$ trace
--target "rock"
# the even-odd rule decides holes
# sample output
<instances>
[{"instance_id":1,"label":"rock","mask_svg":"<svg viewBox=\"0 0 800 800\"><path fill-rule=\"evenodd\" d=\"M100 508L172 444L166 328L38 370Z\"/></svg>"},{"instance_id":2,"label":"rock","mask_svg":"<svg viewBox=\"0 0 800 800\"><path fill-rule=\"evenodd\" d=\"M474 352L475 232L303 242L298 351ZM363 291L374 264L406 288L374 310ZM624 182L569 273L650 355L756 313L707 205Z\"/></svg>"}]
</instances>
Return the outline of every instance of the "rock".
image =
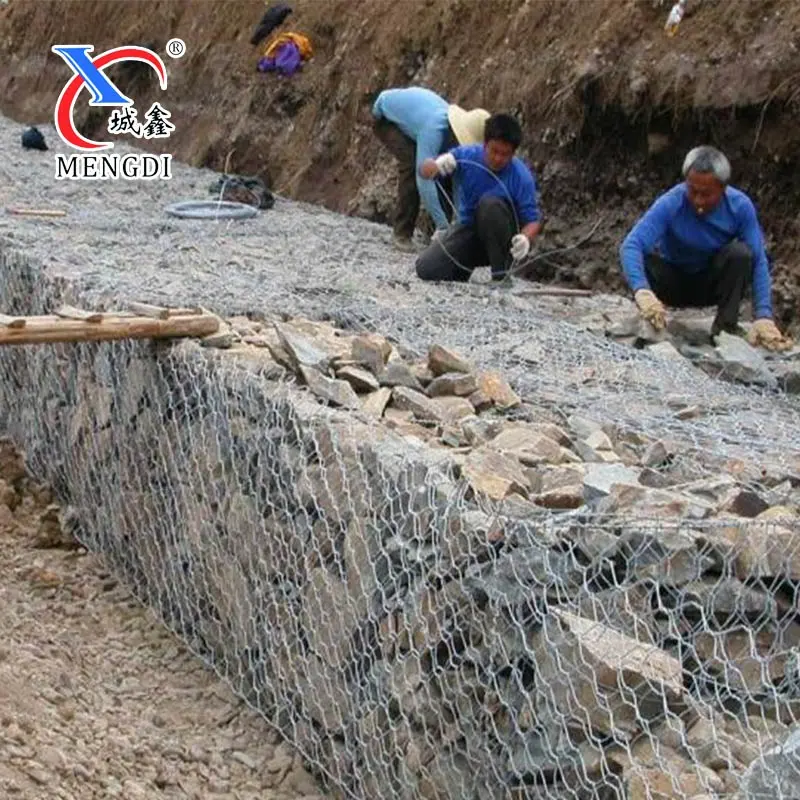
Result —
<instances>
[{"instance_id":1,"label":"rock","mask_svg":"<svg viewBox=\"0 0 800 800\"><path fill-rule=\"evenodd\" d=\"M391 346L388 341L374 334L355 336L351 343L351 357L353 361L363 365L376 376L380 375L391 352Z\"/></svg>"},{"instance_id":2,"label":"rock","mask_svg":"<svg viewBox=\"0 0 800 800\"><path fill-rule=\"evenodd\" d=\"M455 423L468 417L474 416L475 412L474 407L466 398L454 396L432 397L431 402L436 409L439 416L437 418L446 423L451 424Z\"/></svg>"},{"instance_id":3,"label":"rock","mask_svg":"<svg viewBox=\"0 0 800 800\"><path fill-rule=\"evenodd\" d=\"M646 352L660 359L671 361L679 361L686 362L685 358L671 342L663 341L647 347Z\"/></svg>"},{"instance_id":4,"label":"rock","mask_svg":"<svg viewBox=\"0 0 800 800\"><path fill-rule=\"evenodd\" d=\"M622 317L611 323L607 328L608 336L618 339L624 339L631 338L637 341L655 343L661 342L668 338L666 330L657 331L650 323L646 321L638 314Z\"/></svg>"},{"instance_id":5,"label":"rock","mask_svg":"<svg viewBox=\"0 0 800 800\"><path fill-rule=\"evenodd\" d=\"M274 323L274 328L278 336L281 347L287 353L294 368L303 366L318 370L323 373L328 370L330 363L330 356L314 342L287 326L279 323Z\"/></svg>"},{"instance_id":6,"label":"rock","mask_svg":"<svg viewBox=\"0 0 800 800\"><path fill-rule=\"evenodd\" d=\"M370 392L379 390L379 384L377 380L369 371L351 366L346 366L336 371L337 378L344 380L350 384L356 392Z\"/></svg>"},{"instance_id":7,"label":"rock","mask_svg":"<svg viewBox=\"0 0 800 800\"><path fill-rule=\"evenodd\" d=\"M424 392L422 385L414 375L408 365L401 361L394 361L388 363L379 376L379 381L380 385L392 388L397 387L405 387L421 393Z\"/></svg>"},{"instance_id":8,"label":"rock","mask_svg":"<svg viewBox=\"0 0 800 800\"><path fill-rule=\"evenodd\" d=\"M642 466L654 469L664 465L669 458L670 454L665 444L661 441L656 441L648 446L643 455L641 460Z\"/></svg>"},{"instance_id":9,"label":"rock","mask_svg":"<svg viewBox=\"0 0 800 800\"><path fill-rule=\"evenodd\" d=\"M575 448L583 459L588 462L615 463L621 461L614 448L610 438L602 429L595 429L585 438L579 439L575 444Z\"/></svg>"},{"instance_id":10,"label":"rock","mask_svg":"<svg viewBox=\"0 0 800 800\"><path fill-rule=\"evenodd\" d=\"M496 436L489 441L488 447L499 452L508 454L513 456L525 465L534 466L545 463L559 464L566 460L563 454L563 448L552 439L541 433L535 428L522 423L513 423L508 425Z\"/></svg>"},{"instance_id":11,"label":"rock","mask_svg":"<svg viewBox=\"0 0 800 800\"><path fill-rule=\"evenodd\" d=\"M491 398L480 389L469 395L468 399L473 406L476 412L481 412L487 410L492 407L493 403Z\"/></svg>"},{"instance_id":12,"label":"rock","mask_svg":"<svg viewBox=\"0 0 800 800\"><path fill-rule=\"evenodd\" d=\"M482 446L469 454L462 468L462 473L474 491L486 495L492 499L500 500L515 492L526 496L529 488L528 480L518 460L512 457L506 456L487 446Z\"/></svg>"},{"instance_id":13,"label":"rock","mask_svg":"<svg viewBox=\"0 0 800 800\"><path fill-rule=\"evenodd\" d=\"M202 337L199 342L201 347L221 349L230 349L239 338L232 330L223 330Z\"/></svg>"},{"instance_id":14,"label":"rock","mask_svg":"<svg viewBox=\"0 0 800 800\"><path fill-rule=\"evenodd\" d=\"M678 312L669 315L666 328L667 332L675 339L692 346L703 346L711 344L711 330L715 317L707 316L696 316Z\"/></svg>"},{"instance_id":15,"label":"rock","mask_svg":"<svg viewBox=\"0 0 800 800\"><path fill-rule=\"evenodd\" d=\"M358 624L357 609L344 583L333 576L323 567L312 570L304 592L303 603L303 614L304 628L315 653L325 662L334 668L340 669L357 655L352 649L351 638Z\"/></svg>"},{"instance_id":16,"label":"rock","mask_svg":"<svg viewBox=\"0 0 800 800\"><path fill-rule=\"evenodd\" d=\"M619 464L588 463L586 467L583 480L585 502L591 502L607 496L611 493L612 488L615 484L632 485L638 485L640 473L642 471Z\"/></svg>"},{"instance_id":17,"label":"rock","mask_svg":"<svg viewBox=\"0 0 800 800\"><path fill-rule=\"evenodd\" d=\"M602 431L602 425L596 421L577 415L571 415L567 420L567 425L573 432L578 439L585 440L597 431Z\"/></svg>"},{"instance_id":18,"label":"rock","mask_svg":"<svg viewBox=\"0 0 800 800\"><path fill-rule=\"evenodd\" d=\"M491 419L468 417L461 422L461 428L468 443L473 446L479 446L486 443L496 436L503 429L504 421L499 419Z\"/></svg>"},{"instance_id":19,"label":"rock","mask_svg":"<svg viewBox=\"0 0 800 800\"><path fill-rule=\"evenodd\" d=\"M312 655L303 657L303 670L299 672L300 694L304 710L329 733L339 732L345 728L349 719L353 718L357 710L353 702L356 696L349 692L341 670L332 667L320 659Z\"/></svg>"},{"instance_id":20,"label":"rock","mask_svg":"<svg viewBox=\"0 0 800 800\"><path fill-rule=\"evenodd\" d=\"M752 696L762 692L772 681L777 685L785 673L791 650L800 646L800 626L794 623L772 630L766 626L761 630L751 631L743 629L718 632L704 632L697 635L694 640L697 656L709 673L719 676L719 680L732 690Z\"/></svg>"},{"instance_id":21,"label":"rock","mask_svg":"<svg viewBox=\"0 0 800 800\"><path fill-rule=\"evenodd\" d=\"M796 726L780 743L766 750L750 764L741 779L741 789L746 800L776 800L783 797L788 798L797 797L800 786L800 726Z\"/></svg>"},{"instance_id":22,"label":"rock","mask_svg":"<svg viewBox=\"0 0 800 800\"><path fill-rule=\"evenodd\" d=\"M632 639L593 619L584 618L560 609L555 609L544 619L544 628L533 637L533 659L539 674L536 682L547 699L537 696L537 709L553 708L578 724L626 740L638 731L645 720L661 713L664 703L679 700L683 696L682 665L678 660L653 645Z\"/></svg>"},{"instance_id":23,"label":"rock","mask_svg":"<svg viewBox=\"0 0 800 800\"><path fill-rule=\"evenodd\" d=\"M434 376L438 376L449 373L468 373L472 372L472 365L458 354L439 345L434 344L430 348L428 354L428 365L430 370Z\"/></svg>"},{"instance_id":24,"label":"rock","mask_svg":"<svg viewBox=\"0 0 800 800\"><path fill-rule=\"evenodd\" d=\"M379 418L383 416L384 411L390 400L392 395L392 389L387 387L383 387L362 397L361 405L361 409L367 414L373 417Z\"/></svg>"},{"instance_id":25,"label":"rock","mask_svg":"<svg viewBox=\"0 0 800 800\"><path fill-rule=\"evenodd\" d=\"M720 511L741 517L748 518L755 518L769 509L769 504L758 494L754 491L737 487L732 490L730 494L723 502L720 507Z\"/></svg>"},{"instance_id":26,"label":"rock","mask_svg":"<svg viewBox=\"0 0 800 800\"><path fill-rule=\"evenodd\" d=\"M777 380L771 372L763 356L744 339L721 331L717 338L716 352L721 362L719 366L719 377L744 383L761 385L771 388L777 387ZM717 365L713 364L711 371L715 371Z\"/></svg>"},{"instance_id":27,"label":"rock","mask_svg":"<svg viewBox=\"0 0 800 800\"><path fill-rule=\"evenodd\" d=\"M478 384L474 375L470 373L461 373L453 372L451 373L445 373L434 378L428 385L426 390L429 397L436 397L449 395L462 396L468 396L478 390Z\"/></svg>"},{"instance_id":28,"label":"rock","mask_svg":"<svg viewBox=\"0 0 800 800\"><path fill-rule=\"evenodd\" d=\"M483 372L478 375L478 384L479 390L495 404L499 409L509 409L517 407L521 404L521 400L511 387L500 374L496 372Z\"/></svg>"},{"instance_id":29,"label":"rock","mask_svg":"<svg viewBox=\"0 0 800 800\"><path fill-rule=\"evenodd\" d=\"M800 533L796 525L792 527L776 523L769 518L756 517L764 525L747 524L726 526L715 533L733 548L735 573L740 579L747 580L758 578L787 578L791 580L800 580Z\"/></svg>"},{"instance_id":30,"label":"rock","mask_svg":"<svg viewBox=\"0 0 800 800\"><path fill-rule=\"evenodd\" d=\"M315 369L300 364L299 372L310 390L319 398L334 405L350 409L360 409L360 402L351 385L347 381L328 378Z\"/></svg>"},{"instance_id":31,"label":"rock","mask_svg":"<svg viewBox=\"0 0 800 800\"><path fill-rule=\"evenodd\" d=\"M395 408L402 411L410 411L417 419L433 421L441 421L441 413L433 401L421 392L404 386L397 386L392 389L392 402Z\"/></svg>"},{"instance_id":32,"label":"rock","mask_svg":"<svg viewBox=\"0 0 800 800\"><path fill-rule=\"evenodd\" d=\"M773 362L771 365L771 371L775 376L782 391L788 394L800 394L800 364L792 364L781 362Z\"/></svg>"},{"instance_id":33,"label":"rock","mask_svg":"<svg viewBox=\"0 0 800 800\"><path fill-rule=\"evenodd\" d=\"M610 489L608 496L600 500L596 508L597 512L602 514L629 513L635 512L637 516L649 517L662 519L679 518L703 519L711 515L714 510L712 506L697 499L673 492L626 484L613 484Z\"/></svg>"},{"instance_id":34,"label":"rock","mask_svg":"<svg viewBox=\"0 0 800 800\"><path fill-rule=\"evenodd\" d=\"M571 465L546 469L537 473L537 480L535 484L532 478L531 483L535 488L536 494L531 499L538 505L553 509L572 509L580 507L584 502L584 467L579 465Z\"/></svg>"}]
</instances>

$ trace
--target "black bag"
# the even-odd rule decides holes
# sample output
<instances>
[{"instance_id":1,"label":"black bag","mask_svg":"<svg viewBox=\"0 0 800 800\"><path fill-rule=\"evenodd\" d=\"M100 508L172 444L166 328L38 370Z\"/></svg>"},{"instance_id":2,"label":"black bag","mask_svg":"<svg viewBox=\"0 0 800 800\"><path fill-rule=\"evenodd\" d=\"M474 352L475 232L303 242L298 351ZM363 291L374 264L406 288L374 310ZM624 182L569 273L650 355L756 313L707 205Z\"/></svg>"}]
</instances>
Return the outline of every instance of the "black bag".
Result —
<instances>
[{"instance_id":1,"label":"black bag","mask_svg":"<svg viewBox=\"0 0 800 800\"><path fill-rule=\"evenodd\" d=\"M264 39L276 28L280 25L292 11L291 7L284 3L277 3L268 9L255 29L250 41L251 45L257 45Z\"/></svg>"},{"instance_id":2,"label":"black bag","mask_svg":"<svg viewBox=\"0 0 800 800\"><path fill-rule=\"evenodd\" d=\"M260 178L235 175L224 175L209 187L209 192L217 197L221 196L222 201L236 202L257 207L261 209L271 209L275 203L275 197Z\"/></svg>"},{"instance_id":3,"label":"black bag","mask_svg":"<svg viewBox=\"0 0 800 800\"><path fill-rule=\"evenodd\" d=\"M47 151L48 149L43 135L36 127L32 127L23 132L21 139L22 146L26 149L33 149L43 151Z\"/></svg>"}]
</instances>

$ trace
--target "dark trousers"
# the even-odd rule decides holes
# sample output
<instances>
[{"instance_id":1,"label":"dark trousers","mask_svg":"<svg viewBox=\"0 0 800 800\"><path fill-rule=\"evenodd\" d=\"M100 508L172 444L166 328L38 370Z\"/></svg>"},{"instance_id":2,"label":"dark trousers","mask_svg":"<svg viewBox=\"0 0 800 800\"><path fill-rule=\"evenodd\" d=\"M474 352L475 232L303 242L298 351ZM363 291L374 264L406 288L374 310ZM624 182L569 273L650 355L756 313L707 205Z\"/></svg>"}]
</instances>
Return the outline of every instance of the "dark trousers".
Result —
<instances>
[{"instance_id":1,"label":"dark trousers","mask_svg":"<svg viewBox=\"0 0 800 800\"><path fill-rule=\"evenodd\" d=\"M648 255L645 261L645 271L652 290L666 305L678 308L716 306L717 312L710 334L715 335L722 331L735 332L738 321L740 304L752 279L753 267L753 254L747 245L739 241L733 241L714 254L707 269L694 274L688 274L667 263L656 254Z\"/></svg>"},{"instance_id":2,"label":"dark trousers","mask_svg":"<svg viewBox=\"0 0 800 800\"><path fill-rule=\"evenodd\" d=\"M419 279L433 281L468 281L475 267L490 265L493 280L502 280L509 268L513 259L509 253L511 240L518 230L512 209L507 201L499 197L487 196L480 201L476 211L473 225L458 224L450 228L444 237L431 243L416 261L416 271Z\"/></svg>"},{"instance_id":3,"label":"dark trousers","mask_svg":"<svg viewBox=\"0 0 800 800\"><path fill-rule=\"evenodd\" d=\"M416 143L402 132L400 128L385 118L374 121L374 131L377 136L398 162L397 199L393 228L396 236L410 239L413 235L419 211L420 201L416 180ZM452 217L452 180L450 176L437 179L450 200L441 203L449 221ZM450 126L442 146L442 153L458 144Z\"/></svg>"}]
</instances>

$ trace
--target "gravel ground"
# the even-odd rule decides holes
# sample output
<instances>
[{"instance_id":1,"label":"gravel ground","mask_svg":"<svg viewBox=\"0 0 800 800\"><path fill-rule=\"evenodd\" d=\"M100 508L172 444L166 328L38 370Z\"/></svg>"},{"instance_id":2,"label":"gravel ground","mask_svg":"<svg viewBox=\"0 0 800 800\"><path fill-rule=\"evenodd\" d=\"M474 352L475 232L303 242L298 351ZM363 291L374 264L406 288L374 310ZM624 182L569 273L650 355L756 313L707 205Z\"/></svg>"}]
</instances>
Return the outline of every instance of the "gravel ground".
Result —
<instances>
[{"instance_id":1,"label":"gravel ground","mask_svg":"<svg viewBox=\"0 0 800 800\"><path fill-rule=\"evenodd\" d=\"M106 571L101 558L76 547L42 548L40 519L49 497L39 490L14 493L4 479L0 482L0 631L0 798L28 800L156 799L285 800L320 797L320 791L294 755L260 717L241 702ZM3 475L16 468L6 458L0 466Z\"/></svg>"}]
</instances>

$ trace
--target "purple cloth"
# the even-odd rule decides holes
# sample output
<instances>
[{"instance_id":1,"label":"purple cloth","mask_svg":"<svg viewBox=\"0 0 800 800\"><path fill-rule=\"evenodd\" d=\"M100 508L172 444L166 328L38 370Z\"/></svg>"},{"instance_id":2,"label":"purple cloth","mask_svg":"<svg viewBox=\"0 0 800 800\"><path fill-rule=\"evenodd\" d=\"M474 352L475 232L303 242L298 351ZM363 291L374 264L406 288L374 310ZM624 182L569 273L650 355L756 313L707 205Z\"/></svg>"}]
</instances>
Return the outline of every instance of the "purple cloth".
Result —
<instances>
[{"instance_id":1,"label":"purple cloth","mask_svg":"<svg viewBox=\"0 0 800 800\"><path fill-rule=\"evenodd\" d=\"M274 56L261 58L258 63L258 70L262 72L268 72L275 71L284 76L290 76L296 73L302 67L302 59L299 48L292 42L287 42L282 44L278 47Z\"/></svg>"}]
</instances>

